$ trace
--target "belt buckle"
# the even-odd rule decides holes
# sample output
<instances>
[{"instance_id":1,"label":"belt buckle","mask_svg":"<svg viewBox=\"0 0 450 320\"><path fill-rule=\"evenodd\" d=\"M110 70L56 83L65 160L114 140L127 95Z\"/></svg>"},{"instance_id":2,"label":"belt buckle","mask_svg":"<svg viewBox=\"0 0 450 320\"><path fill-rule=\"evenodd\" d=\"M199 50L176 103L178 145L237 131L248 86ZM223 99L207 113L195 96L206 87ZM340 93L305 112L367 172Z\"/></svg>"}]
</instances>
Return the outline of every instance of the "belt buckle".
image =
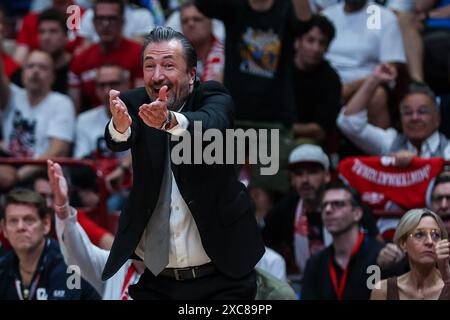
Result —
<instances>
[{"instance_id":1,"label":"belt buckle","mask_svg":"<svg viewBox=\"0 0 450 320\"><path fill-rule=\"evenodd\" d=\"M175 275L175 279L178 281L180 281L187 280L181 276L179 272L181 271L182 272L187 271L191 271L192 275L192 279L193 277L195 279L197 276L194 268L187 267L185 268L178 268L173 270Z\"/></svg>"}]
</instances>

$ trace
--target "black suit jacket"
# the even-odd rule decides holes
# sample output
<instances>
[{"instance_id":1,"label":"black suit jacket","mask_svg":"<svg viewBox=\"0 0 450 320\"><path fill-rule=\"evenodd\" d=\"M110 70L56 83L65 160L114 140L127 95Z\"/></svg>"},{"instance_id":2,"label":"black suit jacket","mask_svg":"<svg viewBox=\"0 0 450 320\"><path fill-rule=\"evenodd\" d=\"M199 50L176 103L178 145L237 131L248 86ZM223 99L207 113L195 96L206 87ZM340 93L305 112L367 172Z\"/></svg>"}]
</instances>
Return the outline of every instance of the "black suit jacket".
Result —
<instances>
[{"instance_id":1,"label":"black suit jacket","mask_svg":"<svg viewBox=\"0 0 450 320\"><path fill-rule=\"evenodd\" d=\"M171 167L181 194L192 214L199 231L203 247L217 269L230 277L239 278L249 273L264 253L264 247L254 214L254 207L245 186L239 182L233 165L217 164L184 164L176 165L172 163ZM123 93L120 97L124 102L132 119L131 135L127 141L119 143L113 141L106 126L105 135L108 146L114 151L122 151L131 148L133 164L133 187L119 219L118 231L102 276L103 281L109 278L132 256L155 207L159 195L166 156L167 132L146 126L138 115L138 109L142 104L152 102L143 87ZM188 98L181 113L189 120L188 131L193 135L193 121L201 121L203 130L214 128L222 131L233 126L232 110L233 102L227 90L217 82L210 81L196 86ZM171 148L175 145L171 141Z\"/></svg>"}]
</instances>

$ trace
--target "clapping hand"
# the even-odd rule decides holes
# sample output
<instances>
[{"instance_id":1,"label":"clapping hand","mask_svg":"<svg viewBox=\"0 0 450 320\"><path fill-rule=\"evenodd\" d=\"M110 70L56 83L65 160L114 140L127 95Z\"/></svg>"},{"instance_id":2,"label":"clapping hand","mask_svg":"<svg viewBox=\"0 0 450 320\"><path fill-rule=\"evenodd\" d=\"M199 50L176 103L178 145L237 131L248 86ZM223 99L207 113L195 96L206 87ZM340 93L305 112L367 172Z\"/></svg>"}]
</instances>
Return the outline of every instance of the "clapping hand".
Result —
<instances>
[{"instance_id":1,"label":"clapping hand","mask_svg":"<svg viewBox=\"0 0 450 320\"><path fill-rule=\"evenodd\" d=\"M145 124L156 129L160 129L166 120L168 115L167 100L167 93L168 87L165 85L160 88L159 93L158 99L149 104L144 104L140 106L139 111L139 115Z\"/></svg>"},{"instance_id":2,"label":"clapping hand","mask_svg":"<svg viewBox=\"0 0 450 320\"><path fill-rule=\"evenodd\" d=\"M110 110L113 120L114 127L118 132L123 133L131 126L132 119L128 112L127 108L123 101L119 98L120 92L116 90L110 90L109 94Z\"/></svg>"}]
</instances>

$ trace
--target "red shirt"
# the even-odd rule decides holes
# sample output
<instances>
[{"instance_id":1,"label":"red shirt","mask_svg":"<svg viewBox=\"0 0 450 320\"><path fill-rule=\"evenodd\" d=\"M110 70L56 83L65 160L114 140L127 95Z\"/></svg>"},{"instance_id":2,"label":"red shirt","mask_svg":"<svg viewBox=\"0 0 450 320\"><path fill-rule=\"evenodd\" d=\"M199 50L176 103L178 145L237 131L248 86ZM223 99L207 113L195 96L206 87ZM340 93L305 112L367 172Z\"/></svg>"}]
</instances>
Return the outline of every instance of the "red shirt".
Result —
<instances>
[{"instance_id":1,"label":"red shirt","mask_svg":"<svg viewBox=\"0 0 450 320\"><path fill-rule=\"evenodd\" d=\"M93 44L75 57L70 67L69 78L69 87L81 88L83 99L87 104L82 106L82 110L92 108L101 104L95 92L95 86L96 68L107 63L114 63L119 65L130 72L130 78L132 86L138 80L142 78L141 50L142 46L134 41L122 38L117 49L104 53L101 49L99 44Z\"/></svg>"},{"instance_id":2,"label":"red shirt","mask_svg":"<svg viewBox=\"0 0 450 320\"><path fill-rule=\"evenodd\" d=\"M77 215L78 221L80 225L84 230L94 245L99 246L100 241L101 239L108 231L98 225L92 220L87 216L86 212L80 209L77 209Z\"/></svg>"},{"instance_id":3,"label":"red shirt","mask_svg":"<svg viewBox=\"0 0 450 320\"><path fill-rule=\"evenodd\" d=\"M17 44L22 44L26 45L30 47L30 49L35 49L39 47L38 38L38 19L39 13L31 12L24 16L22 21L22 25L17 35L16 40Z\"/></svg>"},{"instance_id":4,"label":"red shirt","mask_svg":"<svg viewBox=\"0 0 450 320\"><path fill-rule=\"evenodd\" d=\"M28 46L31 50L39 48L38 27L38 18L41 12L31 12L24 16L22 21L22 25L17 35L16 40L17 44L22 44ZM74 39L68 42L66 46L67 51L73 53L76 47L82 43L81 38L76 34L76 30L74 30ZM80 8L81 17L87 9ZM69 14L66 15L69 16Z\"/></svg>"},{"instance_id":5,"label":"red shirt","mask_svg":"<svg viewBox=\"0 0 450 320\"><path fill-rule=\"evenodd\" d=\"M20 68L20 65L15 62L12 58L5 53L1 51L0 56L3 61L4 69L5 74L9 79L13 73L18 69Z\"/></svg>"}]
</instances>

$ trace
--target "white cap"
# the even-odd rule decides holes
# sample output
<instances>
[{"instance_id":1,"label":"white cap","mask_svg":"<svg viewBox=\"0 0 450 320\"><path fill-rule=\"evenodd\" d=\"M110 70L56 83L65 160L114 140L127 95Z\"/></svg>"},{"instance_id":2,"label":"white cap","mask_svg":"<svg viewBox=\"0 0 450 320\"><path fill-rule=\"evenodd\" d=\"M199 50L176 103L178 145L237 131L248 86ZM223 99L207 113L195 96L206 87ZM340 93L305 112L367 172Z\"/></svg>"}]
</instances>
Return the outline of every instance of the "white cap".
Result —
<instances>
[{"instance_id":1,"label":"white cap","mask_svg":"<svg viewBox=\"0 0 450 320\"><path fill-rule=\"evenodd\" d=\"M309 162L318 163L322 165L327 172L328 172L330 164L328 156L325 153L320 146L308 144L302 144L294 149L289 156L288 164L288 168L291 169L300 163Z\"/></svg>"}]
</instances>

